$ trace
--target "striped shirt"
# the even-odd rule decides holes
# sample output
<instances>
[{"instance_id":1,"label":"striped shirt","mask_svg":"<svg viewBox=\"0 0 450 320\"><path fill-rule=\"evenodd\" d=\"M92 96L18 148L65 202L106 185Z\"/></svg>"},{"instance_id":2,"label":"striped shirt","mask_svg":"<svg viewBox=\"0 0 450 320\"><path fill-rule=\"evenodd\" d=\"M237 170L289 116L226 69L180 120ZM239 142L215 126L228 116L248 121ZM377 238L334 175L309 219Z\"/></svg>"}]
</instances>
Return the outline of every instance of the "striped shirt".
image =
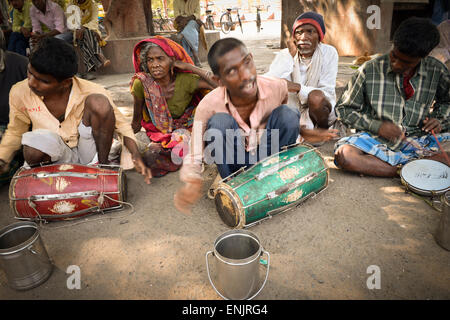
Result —
<instances>
[{"instance_id":1,"label":"striped shirt","mask_svg":"<svg viewBox=\"0 0 450 320\"><path fill-rule=\"evenodd\" d=\"M367 131L376 136L383 121L391 121L401 127L407 136L414 136L423 135L422 122L426 117L439 119L443 132L449 131L450 95L450 72L441 62L434 58L430 57L423 58L410 81L415 93L410 99L406 100L403 85L403 75L394 73L391 69L389 55L385 54L364 64L352 78L348 84L345 91L337 103L336 112L339 118L347 125L360 131ZM392 149L397 150L401 145L401 141L390 142L378 136L378 139Z\"/></svg>"}]
</instances>

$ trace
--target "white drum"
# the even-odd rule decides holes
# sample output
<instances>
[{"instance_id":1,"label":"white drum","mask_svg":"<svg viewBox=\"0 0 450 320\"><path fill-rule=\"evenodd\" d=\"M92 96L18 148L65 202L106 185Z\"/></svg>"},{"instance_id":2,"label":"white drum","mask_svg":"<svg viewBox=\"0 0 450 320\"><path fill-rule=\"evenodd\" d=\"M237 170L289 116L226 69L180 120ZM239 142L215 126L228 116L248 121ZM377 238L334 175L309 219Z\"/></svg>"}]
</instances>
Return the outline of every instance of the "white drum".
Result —
<instances>
[{"instance_id":1,"label":"white drum","mask_svg":"<svg viewBox=\"0 0 450 320\"><path fill-rule=\"evenodd\" d=\"M409 190L420 195L429 196L437 196L442 194L449 190L450 190L450 167L440 162L426 159L418 159L410 162L403 166L400 173L402 184Z\"/></svg>"}]
</instances>

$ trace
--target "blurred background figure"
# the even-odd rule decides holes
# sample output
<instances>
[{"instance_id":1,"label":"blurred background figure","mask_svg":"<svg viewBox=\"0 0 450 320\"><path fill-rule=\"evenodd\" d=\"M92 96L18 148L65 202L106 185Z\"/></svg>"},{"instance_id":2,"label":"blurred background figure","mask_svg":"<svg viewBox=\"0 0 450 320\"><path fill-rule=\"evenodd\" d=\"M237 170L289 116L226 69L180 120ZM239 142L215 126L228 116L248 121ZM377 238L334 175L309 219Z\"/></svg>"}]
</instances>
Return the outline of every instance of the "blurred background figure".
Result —
<instances>
[{"instance_id":1,"label":"blurred background figure","mask_svg":"<svg viewBox=\"0 0 450 320\"><path fill-rule=\"evenodd\" d=\"M27 54L26 49L29 48L29 42L31 34L32 28L31 20L29 15L30 11L31 4L31 0L9 0L10 5L13 7L13 13L12 32L8 44L8 51L15 52L24 56L28 55Z\"/></svg>"},{"instance_id":2,"label":"blurred background figure","mask_svg":"<svg viewBox=\"0 0 450 320\"><path fill-rule=\"evenodd\" d=\"M450 18L444 21L437 27L439 31L440 35L440 41L437 47L434 48L430 55L436 58L445 64L450 71Z\"/></svg>"},{"instance_id":3,"label":"blurred background figure","mask_svg":"<svg viewBox=\"0 0 450 320\"><path fill-rule=\"evenodd\" d=\"M174 16L176 17L180 15L183 16L189 16L194 15L196 19L200 18L200 1L196 0L174 0L173 4L174 12Z\"/></svg>"},{"instance_id":4,"label":"blurred background figure","mask_svg":"<svg viewBox=\"0 0 450 320\"><path fill-rule=\"evenodd\" d=\"M13 52L6 51L6 40L1 29L0 32L0 142L9 122L9 94L12 87L17 83L27 78L27 74L28 58ZM22 153L18 152L10 164L8 169L4 172L0 172L0 186L9 182L15 172L23 163Z\"/></svg>"},{"instance_id":5,"label":"blurred background figure","mask_svg":"<svg viewBox=\"0 0 450 320\"><path fill-rule=\"evenodd\" d=\"M450 1L448 0L434 0L432 16L431 19L432 21L436 26L441 24L444 21L450 18L449 15L450 5Z\"/></svg>"},{"instance_id":6,"label":"blurred background figure","mask_svg":"<svg viewBox=\"0 0 450 320\"><path fill-rule=\"evenodd\" d=\"M101 47L105 45L105 41L101 39L101 34L99 30L98 15L98 5L92 0L71 0L70 4L78 6L81 11L81 27L74 31L74 44L80 61L79 66L79 77L89 80L95 79L93 72L97 71L99 68L108 66L110 62L103 54Z\"/></svg>"},{"instance_id":7,"label":"blurred background figure","mask_svg":"<svg viewBox=\"0 0 450 320\"><path fill-rule=\"evenodd\" d=\"M183 16L177 16L174 21L174 26L178 33L177 41L179 42L193 60L196 66L201 66L201 64L198 55L199 46L199 42L201 42L202 46L207 50L206 40L203 22L195 17L195 14L187 17Z\"/></svg>"},{"instance_id":8,"label":"blurred background figure","mask_svg":"<svg viewBox=\"0 0 450 320\"><path fill-rule=\"evenodd\" d=\"M59 4L50 0L31 0L32 4L30 8L30 17L32 25L31 46L35 46L37 44L44 38L49 37L53 37L72 43L73 39L73 36L71 31L67 29L66 19L64 11Z\"/></svg>"},{"instance_id":9,"label":"blurred background figure","mask_svg":"<svg viewBox=\"0 0 450 320\"><path fill-rule=\"evenodd\" d=\"M11 29L11 25L9 15L8 5L6 1L7 0L0 0L0 29L3 31L6 43L8 43L9 36L12 30Z\"/></svg>"}]
</instances>

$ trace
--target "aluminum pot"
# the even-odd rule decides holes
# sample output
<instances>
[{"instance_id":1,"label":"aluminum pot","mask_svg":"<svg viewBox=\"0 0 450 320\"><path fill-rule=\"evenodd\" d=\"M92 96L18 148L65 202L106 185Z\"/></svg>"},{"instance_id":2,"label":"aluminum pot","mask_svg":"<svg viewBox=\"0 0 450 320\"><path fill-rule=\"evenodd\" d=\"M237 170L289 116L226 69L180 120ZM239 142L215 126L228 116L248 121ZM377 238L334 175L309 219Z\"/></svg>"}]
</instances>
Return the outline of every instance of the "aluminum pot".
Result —
<instances>
[{"instance_id":1,"label":"aluminum pot","mask_svg":"<svg viewBox=\"0 0 450 320\"><path fill-rule=\"evenodd\" d=\"M10 225L0 230L0 268L5 271L9 287L18 290L27 290L38 286L47 280L52 273L53 267L39 233L37 224L33 222L19 222Z\"/></svg>"},{"instance_id":2,"label":"aluminum pot","mask_svg":"<svg viewBox=\"0 0 450 320\"><path fill-rule=\"evenodd\" d=\"M259 294L264 287L268 278L270 263L270 256L268 252L263 249L257 236L249 231L241 229L236 229L225 232L217 238L214 244L214 250L206 252L206 264L208 277L211 284L215 291L224 299L241 300L248 299L250 300ZM259 276L260 257L265 253L267 256L267 268L264 282L258 290ZM209 262L208 258L211 253L215 257L217 277L217 289L212 280L209 268Z\"/></svg>"}]
</instances>

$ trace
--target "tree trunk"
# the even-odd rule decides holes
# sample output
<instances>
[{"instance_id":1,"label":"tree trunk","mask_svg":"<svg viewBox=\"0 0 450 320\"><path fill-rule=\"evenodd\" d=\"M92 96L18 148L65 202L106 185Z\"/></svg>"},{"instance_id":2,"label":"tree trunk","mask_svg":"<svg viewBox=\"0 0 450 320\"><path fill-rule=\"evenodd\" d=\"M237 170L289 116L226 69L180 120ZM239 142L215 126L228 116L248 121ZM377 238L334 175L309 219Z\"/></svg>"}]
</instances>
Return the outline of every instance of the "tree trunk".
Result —
<instances>
[{"instance_id":1,"label":"tree trunk","mask_svg":"<svg viewBox=\"0 0 450 320\"><path fill-rule=\"evenodd\" d=\"M103 5L107 5L107 9L104 21L108 36L106 40L111 40L124 38L145 36L153 33L151 9L151 0L129 0L125 1L121 0L102 0Z\"/></svg>"}]
</instances>

